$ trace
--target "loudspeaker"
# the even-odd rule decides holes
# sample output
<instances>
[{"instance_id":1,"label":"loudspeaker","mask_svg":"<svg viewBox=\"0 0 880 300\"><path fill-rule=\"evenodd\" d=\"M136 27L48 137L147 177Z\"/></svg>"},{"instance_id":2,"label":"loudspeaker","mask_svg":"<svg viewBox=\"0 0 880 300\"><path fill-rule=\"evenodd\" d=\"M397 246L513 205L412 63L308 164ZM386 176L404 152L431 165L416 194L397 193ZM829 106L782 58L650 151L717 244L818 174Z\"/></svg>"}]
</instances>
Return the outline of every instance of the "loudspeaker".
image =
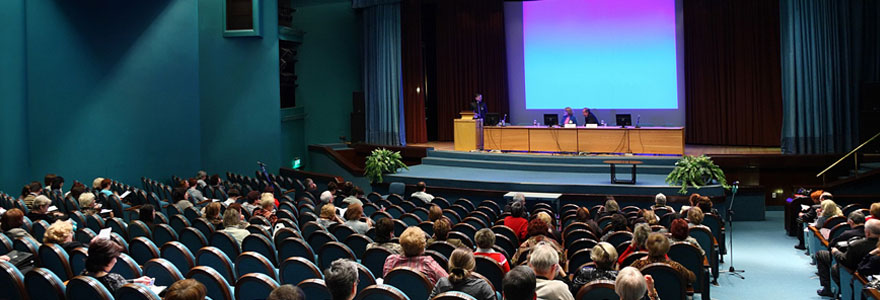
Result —
<instances>
[{"instance_id":1,"label":"loudspeaker","mask_svg":"<svg viewBox=\"0 0 880 300\"><path fill-rule=\"evenodd\" d=\"M365 96L363 92L354 92L352 99L352 112L350 116L350 122L351 142L353 143L365 141L366 128L365 111Z\"/></svg>"}]
</instances>

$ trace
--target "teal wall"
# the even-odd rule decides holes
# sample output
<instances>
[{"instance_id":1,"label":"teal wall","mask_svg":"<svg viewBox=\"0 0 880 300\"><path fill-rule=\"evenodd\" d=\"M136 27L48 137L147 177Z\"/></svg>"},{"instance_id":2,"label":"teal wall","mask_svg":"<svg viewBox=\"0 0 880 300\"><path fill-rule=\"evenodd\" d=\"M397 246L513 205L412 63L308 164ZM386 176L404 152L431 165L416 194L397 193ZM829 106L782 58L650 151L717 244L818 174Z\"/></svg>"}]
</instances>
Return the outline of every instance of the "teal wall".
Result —
<instances>
[{"instance_id":1,"label":"teal wall","mask_svg":"<svg viewBox=\"0 0 880 300\"><path fill-rule=\"evenodd\" d=\"M252 175L257 167L256 162L260 160L276 170L280 160L280 86L279 82L277 0L263 0L263 38L250 37L226 38L222 37L221 0L199 0L198 37L193 40L198 42L200 89L198 97L201 102L201 135L202 165L209 173L231 171Z\"/></svg>"},{"instance_id":2,"label":"teal wall","mask_svg":"<svg viewBox=\"0 0 880 300\"><path fill-rule=\"evenodd\" d=\"M28 170L27 113L26 103L27 91L26 87L25 40L25 0L2 0L0 4L0 34L3 38L0 42L0 84L0 190L14 195L18 194L20 187L26 183Z\"/></svg>"},{"instance_id":3,"label":"teal wall","mask_svg":"<svg viewBox=\"0 0 880 300\"><path fill-rule=\"evenodd\" d=\"M200 167L199 127L198 26L197 22L198 8L194 0L130 1L76 1L28 0L26 9L27 55L27 125L31 168L30 177L36 179L49 172L58 173L68 178L68 188L74 179L91 181L96 176L109 177L136 184L141 176L166 179L172 174L191 174Z\"/></svg>"},{"instance_id":4,"label":"teal wall","mask_svg":"<svg viewBox=\"0 0 880 300\"><path fill-rule=\"evenodd\" d=\"M337 1L329 3L314 5L301 5L296 7L293 24L294 28L304 31L303 43L298 49L298 60L296 67L298 88L296 92L297 106L301 106L305 115L304 135L306 144L333 143L339 142L340 135L350 137L350 114L352 110L352 92L362 91L362 56L360 16L351 6L351 1Z\"/></svg>"}]
</instances>

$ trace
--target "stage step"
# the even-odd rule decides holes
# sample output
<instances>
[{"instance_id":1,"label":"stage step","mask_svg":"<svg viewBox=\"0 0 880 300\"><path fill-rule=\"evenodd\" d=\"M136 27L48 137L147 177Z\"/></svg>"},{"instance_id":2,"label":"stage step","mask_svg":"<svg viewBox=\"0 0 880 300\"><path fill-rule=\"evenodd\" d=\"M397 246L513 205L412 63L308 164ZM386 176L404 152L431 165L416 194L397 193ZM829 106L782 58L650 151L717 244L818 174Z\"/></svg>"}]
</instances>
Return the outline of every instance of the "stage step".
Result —
<instances>
[{"instance_id":1,"label":"stage step","mask_svg":"<svg viewBox=\"0 0 880 300\"><path fill-rule=\"evenodd\" d=\"M601 155L579 156L557 155L545 155L505 153L470 152L452 151L446 151L428 150L428 158L460 159L467 160L492 161L511 162L538 163L584 164L592 164L603 165L603 161L610 160L636 160L644 162L640 167L652 165L657 166L667 166L672 167L679 160L680 156L644 156L640 155L632 156L617 156Z\"/></svg>"},{"instance_id":2,"label":"stage step","mask_svg":"<svg viewBox=\"0 0 880 300\"><path fill-rule=\"evenodd\" d=\"M530 171L549 171L575 173L573 176L579 176L576 174L591 173L601 173L610 174L610 166L601 162L612 158L606 158L602 160L563 161L558 158L553 163L547 162L535 162L513 161L470 159L461 159L432 157L429 153L429 156L422 159L422 165L431 165L474 168L483 169L511 170ZM637 166L637 174L656 174L665 175L670 173L674 168L674 164L666 165L657 165L643 164ZM617 165L617 173L623 175L629 174L630 170L630 165Z\"/></svg>"}]
</instances>

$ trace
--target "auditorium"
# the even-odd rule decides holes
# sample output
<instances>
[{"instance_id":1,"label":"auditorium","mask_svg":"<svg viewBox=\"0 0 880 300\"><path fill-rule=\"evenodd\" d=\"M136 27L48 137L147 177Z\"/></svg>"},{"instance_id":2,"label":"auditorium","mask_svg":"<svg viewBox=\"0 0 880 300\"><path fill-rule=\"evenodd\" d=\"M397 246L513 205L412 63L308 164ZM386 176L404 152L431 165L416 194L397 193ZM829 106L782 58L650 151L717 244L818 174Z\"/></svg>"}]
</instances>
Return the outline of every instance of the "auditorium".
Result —
<instances>
[{"instance_id":1,"label":"auditorium","mask_svg":"<svg viewBox=\"0 0 880 300\"><path fill-rule=\"evenodd\" d=\"M170 0L124 1L2 0L0 8L0 142L0 300L203 300L675 300L802 299L880 300L880 0Z\"/></svg>"}]
</instances>

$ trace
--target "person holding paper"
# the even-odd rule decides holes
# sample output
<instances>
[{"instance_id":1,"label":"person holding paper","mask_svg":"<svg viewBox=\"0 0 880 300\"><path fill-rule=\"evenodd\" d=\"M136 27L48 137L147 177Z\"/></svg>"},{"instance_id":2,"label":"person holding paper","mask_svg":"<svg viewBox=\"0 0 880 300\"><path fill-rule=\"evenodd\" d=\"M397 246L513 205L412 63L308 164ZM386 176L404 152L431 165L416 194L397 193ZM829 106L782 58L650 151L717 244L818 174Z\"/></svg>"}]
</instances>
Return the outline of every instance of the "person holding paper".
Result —
<instances>
[{"instance_id":1,"label":"person holding paper","mask_svg":"<svg viewBox=\"0 0 880 300\"><path fill-rule=\"evenodd\" d=\"M562 123L561 125L563 126L567 124L577 124L577 120L575 116L573 114L571 107L567 107L564 109L564 113L562 117L561 116Z\"/></svg>"},{"instance_id":2,"label":"person holding paper","mask_svg":"<svg viewBox=\"0 0 880 300\"><path fill-rule=\"evenodd\" d=\"M583 115L585 120L585 124L583 125L587 126L589 124L598 124L598 121L595 115L591 112L589 108L583 108Z\"/></svg>"},{"instance_id":3,"label":"person holding paper","mask_svg":"<svg viewBox=\"0 0 880 300\"><path fill-rule=\"evenodd\" d=\"M33 208L28 212L27 216L31 221L44 220L50 224L54 223L55 221L59 219L62 215L56 210L50 213L49 210L52 202L49 198L44 195L40 195L35 198L33 204Z\"/></svg>"}]
</instances>

